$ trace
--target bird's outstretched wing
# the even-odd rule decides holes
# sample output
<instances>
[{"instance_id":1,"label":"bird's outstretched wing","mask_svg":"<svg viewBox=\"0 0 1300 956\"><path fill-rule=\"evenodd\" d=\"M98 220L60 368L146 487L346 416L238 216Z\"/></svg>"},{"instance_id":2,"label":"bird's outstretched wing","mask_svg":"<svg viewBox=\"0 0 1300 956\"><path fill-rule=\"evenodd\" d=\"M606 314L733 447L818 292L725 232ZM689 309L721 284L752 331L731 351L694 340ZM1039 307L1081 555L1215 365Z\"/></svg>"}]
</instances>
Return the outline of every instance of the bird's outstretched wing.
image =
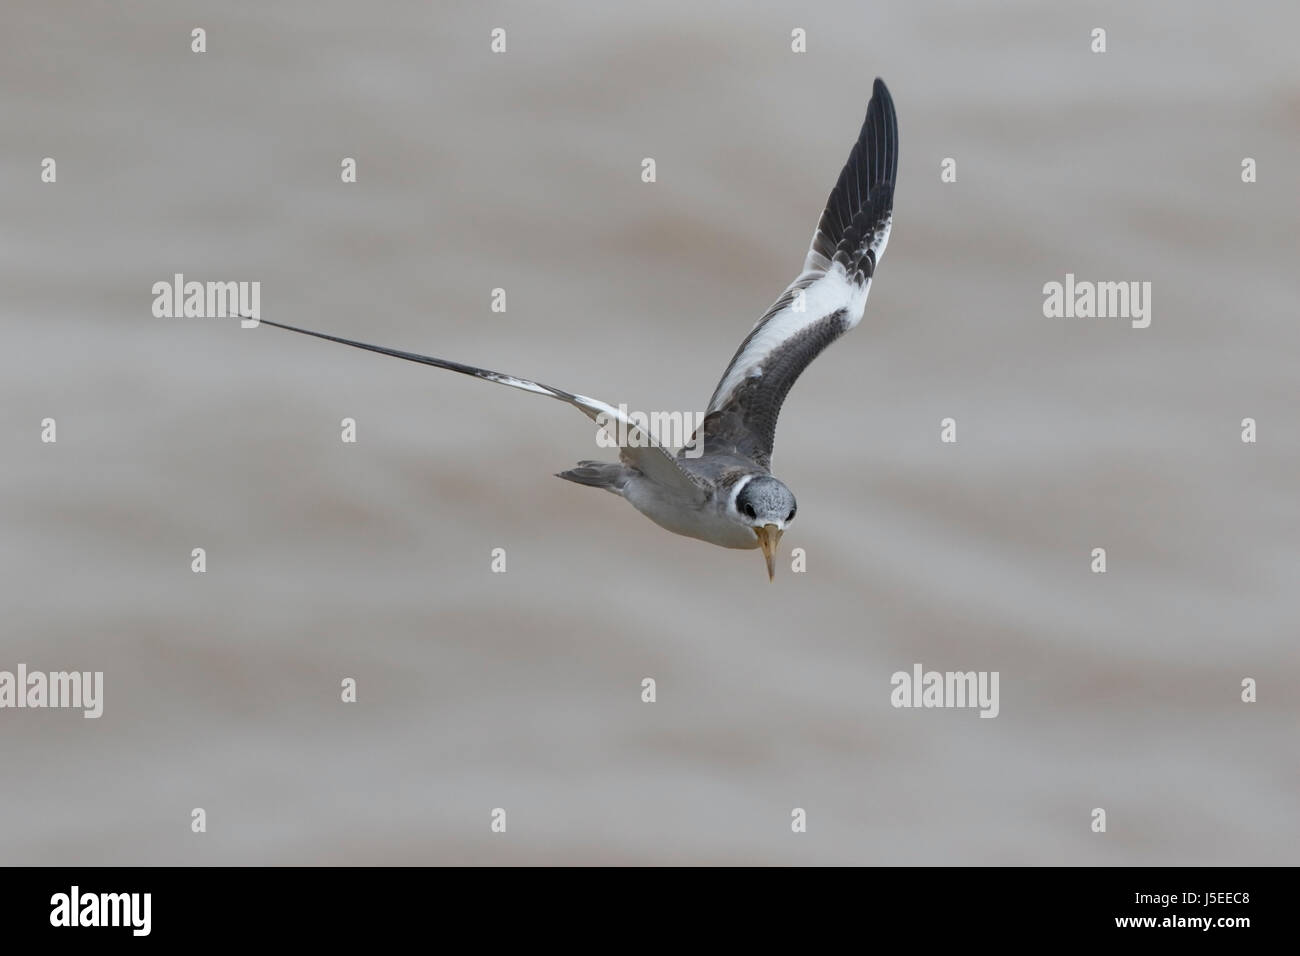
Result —
<instances>
[{"instance_id":1,"label":"bird's outstretched wing","mask_svg":"<svg viewBox=\"0 0 1300 956\"><path fill-rule=\"evenodd\" d=\"M693 500L704 500L704 491L679 466L675 458L619 409L598 400L525 379L448 360L387 348L261 319L258 323L393 357L457 372L487 381L550 397L574 406L620 441L620 459L657 482Z\"/></svg>"},{"instance_id":2,"label":"bird's outstretched wing","mask_svg":"<svg viewBox=\"0 0 1300 956\"><path fill-rule=\"evenodd\" d=\"M704 455L729 454L746 458L765 469L769 468L778 416L785 397L799 375L829 344L860 322L876 266L885 251L892 222L892 204L898 157L898 132L894 105L885 84L877 77L862 129L822 214L801 273L759 321L743 341L714 392L701 428L687 448L702 446Z\"/></svg>"}]
</instances>

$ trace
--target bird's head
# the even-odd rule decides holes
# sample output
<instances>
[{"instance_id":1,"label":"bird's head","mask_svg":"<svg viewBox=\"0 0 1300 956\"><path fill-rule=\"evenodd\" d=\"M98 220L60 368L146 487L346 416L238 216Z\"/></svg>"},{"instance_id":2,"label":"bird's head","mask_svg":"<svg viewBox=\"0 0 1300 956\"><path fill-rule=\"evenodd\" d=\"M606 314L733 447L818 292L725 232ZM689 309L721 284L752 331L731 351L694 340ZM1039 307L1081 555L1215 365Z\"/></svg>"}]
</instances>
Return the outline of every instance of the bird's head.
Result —
<instances>
[{"instance_id":1,"label":"bird's head","mask_svg":"<svg viewBox=\"0 0 1300 956\"><path fill-rule=\"evenodd\" d=\"M731 519L746 526L752 530L765 557L770 581L774 576L776 547L785 529L793 520L798 508L793 494L780 480L764 475L751 478L743 483L730 503L728 511Z\"/></svg>"}]
</instances>

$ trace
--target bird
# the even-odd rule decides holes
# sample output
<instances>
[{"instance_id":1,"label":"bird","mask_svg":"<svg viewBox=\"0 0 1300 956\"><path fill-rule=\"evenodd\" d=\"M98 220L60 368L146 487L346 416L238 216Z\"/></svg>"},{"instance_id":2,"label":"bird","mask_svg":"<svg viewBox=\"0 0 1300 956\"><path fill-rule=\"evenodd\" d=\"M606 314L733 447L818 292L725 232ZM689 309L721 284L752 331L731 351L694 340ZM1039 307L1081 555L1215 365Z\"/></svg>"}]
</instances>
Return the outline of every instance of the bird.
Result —
<instances>
[{"instance_id":1,"label":"bird","mask_svg":"<svg viewBox=\"0 0 1300 956\"><path fill-rule=\"evenodd\" d=\"M263 319L256 323L466 375L566 402L606 429L618 425L619 461L582 461L556 477L616 494L653 522L671 532L730 549L762 550L770 582L775 576L775 560L781 536L796 518L797 502L791 490L770 472L776 426L783 402L797 378L822 351L861 321L875 272L886 249L892 226L899 139L895 107L885 83L876 77L862 127L821 214L800 273L745 336L715 388L700 426L677 453L663 446L620 407L542 383L449 360L366 343Z\"/></svg>"}]
</instances>

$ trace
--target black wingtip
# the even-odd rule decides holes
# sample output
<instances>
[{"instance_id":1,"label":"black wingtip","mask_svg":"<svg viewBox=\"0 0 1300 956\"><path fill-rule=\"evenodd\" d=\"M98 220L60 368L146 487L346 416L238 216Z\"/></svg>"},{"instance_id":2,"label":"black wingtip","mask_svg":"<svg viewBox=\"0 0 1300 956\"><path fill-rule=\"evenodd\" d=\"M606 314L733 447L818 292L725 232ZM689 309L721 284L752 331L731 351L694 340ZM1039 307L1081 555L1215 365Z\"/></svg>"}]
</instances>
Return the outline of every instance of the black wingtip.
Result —
<instances>
[{"instance_id":1,"label":"black wingtip","mask_svg":"<svg viewBox=\"0 0 1300 956\"><path fill-rule=\"evenodd\" d=\"M871 239L891 214L898 159L898 125L892 97L883 79L876 77L873 84L873 93L857 139L829 197L813 241L812 250L826 262L842 261L848 271L855 276L860 269L868 279L875 268L868 249Z\"/></svg>"},{"instance_id":2,"label":"black wingtip","mask_svg":"<svg viewBox=\"0 0 1300 956\"><path fill-rule=\"evenodd\" d=\"M876 154L872 157L869 187L879 184L892 186L896 179L898 155L898 137L897 118L892 97L882 78L876 77L873 84L873 92L860 138L865 146L869 137L875 140Z\"/></svg>"}]
</instances>

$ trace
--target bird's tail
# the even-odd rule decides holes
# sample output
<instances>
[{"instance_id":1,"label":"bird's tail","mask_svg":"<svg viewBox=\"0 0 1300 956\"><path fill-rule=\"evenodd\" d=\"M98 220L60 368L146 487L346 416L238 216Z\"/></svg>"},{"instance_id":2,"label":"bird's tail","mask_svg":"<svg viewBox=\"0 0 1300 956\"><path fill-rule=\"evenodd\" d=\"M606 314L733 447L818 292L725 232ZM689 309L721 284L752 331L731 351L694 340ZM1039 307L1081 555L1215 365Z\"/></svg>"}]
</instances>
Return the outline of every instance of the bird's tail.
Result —
<instances>
[{"instance_id":1,"label":"bird's tail","mask_svg":"<svg viewBox=\"0 0 1300 956\"><path fill-rule=\"evenodd\" d=\"M580 484L604 489L616 494L621 494L628 477L626 468L623 464L592 461L582 461L574 468L563 472L557 473L557 477Z\"/></svg>"}]
</instances>

